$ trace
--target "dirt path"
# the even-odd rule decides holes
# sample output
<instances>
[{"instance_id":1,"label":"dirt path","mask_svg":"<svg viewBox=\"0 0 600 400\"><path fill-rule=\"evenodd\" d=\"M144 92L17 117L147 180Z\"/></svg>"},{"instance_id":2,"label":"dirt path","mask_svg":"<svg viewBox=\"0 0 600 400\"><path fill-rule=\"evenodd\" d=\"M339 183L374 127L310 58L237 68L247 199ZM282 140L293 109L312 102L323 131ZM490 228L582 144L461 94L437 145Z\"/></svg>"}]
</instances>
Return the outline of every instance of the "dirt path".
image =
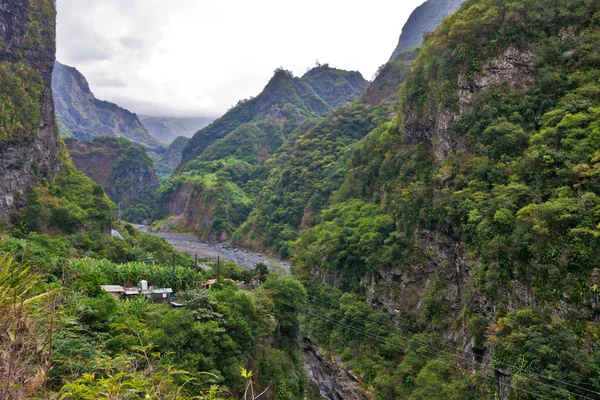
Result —
<instances>
[{"instance_id":1,"label":"dirt path","mask_svg":"<svg viewBox=\"0 0 600 400\"><path fill-rule=\"evenodd\" d=\"M200 259L216 260L218 256L223 262L233 261L241 267L247 269L253 268L257 264L262 262L268 265L275 270L282 270L282 272L289 275L290 266L288 263L262 254L221 244L216 244L203 241L191 235L176 233L160 233L148 231L147 226L135 225L140 231L162 238L172 245L176 251L188 253L193 257L196 253Z\"/></svg>"}]
</instances>

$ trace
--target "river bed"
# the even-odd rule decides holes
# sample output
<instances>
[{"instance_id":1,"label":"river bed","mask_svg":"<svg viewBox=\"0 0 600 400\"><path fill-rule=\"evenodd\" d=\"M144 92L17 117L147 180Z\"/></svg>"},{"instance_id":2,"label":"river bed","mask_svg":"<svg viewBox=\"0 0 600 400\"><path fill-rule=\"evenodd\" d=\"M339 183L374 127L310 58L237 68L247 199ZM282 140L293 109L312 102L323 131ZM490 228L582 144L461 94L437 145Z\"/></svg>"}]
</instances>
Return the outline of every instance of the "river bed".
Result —
<instances>
[{"instance_id":1,"label":"river bed","mask_svg":"<svg viewBox=\"0 0 600 400\"><path fill-rule=\"evenodd\" d=\"M147 226L139 225L134 225L141 231L163 239L173 246L174 249L183 253L187 253L193 257L197 255L200 260L207 260L216 261L218 256L222 262L234 262L239 266L246 269L250 269L259 263L265 263L273 270L285 275L289 274L290 268L290 264L270 256L255 252L230 246L222 243L212 243L203 241L192 235L179 233L173 233L153 232L149 230Z\"/></svg>"}]
</instances>

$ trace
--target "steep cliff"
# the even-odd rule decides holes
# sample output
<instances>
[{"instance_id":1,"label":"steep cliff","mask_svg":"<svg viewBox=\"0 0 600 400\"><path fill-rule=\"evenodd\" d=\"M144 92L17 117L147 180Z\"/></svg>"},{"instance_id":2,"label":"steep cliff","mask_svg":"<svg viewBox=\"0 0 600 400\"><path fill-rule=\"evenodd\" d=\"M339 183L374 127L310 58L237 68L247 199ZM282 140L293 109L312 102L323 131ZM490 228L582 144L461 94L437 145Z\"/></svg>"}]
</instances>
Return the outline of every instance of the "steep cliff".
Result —
<instances>
[{"instance_id":1,"label":"steep cliff","mask_svg":"<svg viewBox=\"0 0 600 400\"><path fill-rule=\"evenodd\" d=\"M159 187L159 181L152 162L143 147L136 147L126 139L104 137L95 139L89 142L80 142L76 140L67 140L67 146L69 154L75 166L103 188L107 195L116 203L121 203L121 207L123 218L131 222L141 222L150 218L156 192Z\"/></svg>"},{"instance_id":2,"label":"steep cliff","mask_svg":"<svg viewBox=\"0 0 600 400\"><path fill-rule=\"evenodd\" d=\"M424 35L429 32L433 32L443 19L451 15L458 10L460 6L465 0L428 0L412 12L407 22L404 26L398 44L389 61L378 70L377 75L361 98L366 104L375 105L386 99L392 97L398 93L398 85L403 81L403 77L418 54L417 46L421 45Z\"/></svg>"},{"instance_id":3,"label":"steep cliff","mask_svg":"<svg viewBox=\"0 0 600 400\"><path fill-rule=\"evenodd\" d=\"M167 149L163 155L162 154L162 159L169 167L174 168L178 166L181 162L182 158L182 151L186 144L189 140L187 137L179 136L170 143Z\"/></svg>"},{"instance_id":4,"label":"steep cliff","mask_svg":"<svg viewBox=\"0 0 600 400\"><path fill-rule=\"evenodd\" d=\"M317 312L379 338L385 345L372 345L373 336L361 340L366 352L347 357L364 375L377 374L371 382L382 398L441 398L459 392L466 398L536 398L522 390L549 398L592 396L597 393L597 340L589 333L598 330L598 264L593 255L599 251L597 209L600 194L597 171L600 92L597 79L600 3L589 1L532 1L469 0L427 38L400 91L401 104L395 121L368 134L349 159L344 184L333 199L334 205L320 215L320 224L301 233L294 257L295 271L311 283ZM356 344L358 335L347 335L343 328L328 328L314 317L308 322L315 339L339 351ZM396 325L379 330L370 321L385 321L387 314ZM394 348L401 354L398 361L388 345L395 340L405 341ZM419 345L429 359L417 363ZM374 308L363 308L362 301L367 300ZM378 359L376 366L366 360Z\"/></svg>"},{"instance_id":5,"label":"steep cliff","mask_svg":"<svg viewBox=\"0 0 600 400\"><path fill-rule=\"evenodd\" d=\"M72 135L81 140L91 140L96 137L106 136L111 137L124 137L134 142L152 148L162 147L161 143L150 135L136 114L130 112L113 103L99 100L94 96L85 77L73 67L66 66L56 61L52 78L52 85L54 100L56 107L56 116L61 130L66 137Z\"/></svg>"},{"instance_id":6,"label":"steep cliff","mask_svg":"<svg viewBox=\"0 0 600 400\"><path fill-rule=\"evenodd\" d=\"M181 136L188 138L192 137L195 133L206 126L213 121L213 118L189 118L167 117L155 117L143 115L139 115L140 120L151 136L163 143L170 144L177 138Z\"/></svg>"},{"instance_id":7,"label":"steep cliff","mask_svg":"<svg viewBox=\"0 0 600 400\"><path fill-rule=\"evenodd\" d=\"M51 88L51 77L55 53L55 3L51 0L18 0L16 1L0 1L0 199L0 221L6 220L10 212L20 207L29 189L43 179L55 176L59 171L64 158L64 150L58 136L54 118L54 107Z\"/></svg>"}]
</instances>

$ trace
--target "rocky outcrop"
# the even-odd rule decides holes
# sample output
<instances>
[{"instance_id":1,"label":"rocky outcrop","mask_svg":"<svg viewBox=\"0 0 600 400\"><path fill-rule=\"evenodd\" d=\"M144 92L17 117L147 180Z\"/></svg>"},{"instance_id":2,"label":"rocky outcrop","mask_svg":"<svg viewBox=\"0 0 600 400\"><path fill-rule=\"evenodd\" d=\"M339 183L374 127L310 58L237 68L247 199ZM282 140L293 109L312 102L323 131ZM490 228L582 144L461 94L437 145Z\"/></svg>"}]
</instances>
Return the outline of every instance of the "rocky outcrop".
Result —
<instances>
[{"instance_id":1,"label":"rocky outcrop","mask_svg":"<svg viewBox=\"0 0 600 400\"><path fill-rule=\"evenodd\" d=\"M137 115L112 103L99 100L94 96L85 77L74 68L56 62L52 78L52 84L54 99L56 106L56 116L63 136L73 136L80 140L86 141L105 136L114 137L122 137L151 148L163 147L161 143L150 135L139 119Z\"/></svg>"},{"instance_id":2,"label":"rocky outcrop","mask_svg":"<svg viewBox=\"0 0 600 400\"><path fill-rule=\"evenodd\" d=\"M162 156L163 161L170 167L173 168L177 167L181 163L182 157L182 152L185 145L189 139L187 137L179 136L169 145L165 152Z\"/></svg>"},{"instance_id":3,"label":"rocky outcrop","mask_svg":"<svg viewBox=\"0 0 600 400\"><path fill-rule=\"evenodd\" d=\"M453 14L458 10L465 0L428 0L416 9L413 12L404 26L397 46L389 61L397 61L405 50L422 44L424 32L433 32L443 19Z\"/></svg>"},{"instance_id":4,"label":"rocky outcrop","mask_svg":"<svg viewBox=\"0 0 600 400\"><path fill-rule=\"evenodd\" d=\"M526 90L535 82L536 72L535 55L529 51L523 51L511 46L498 57L485 63L481 71L471 78L464 73L460 73L457 77L458 97L458 109L451 108L440 102L434 103L430 101L424 109L419 109L413 104L407 104L403 110L403 130L408 138L414 143L420 142L428 144L433 150L433 154L438 164L442 164L450 154L460 150L465 150L465 145L461 141L459 137L450 131L453 124L471 111L471 105L478 96L482 96L491 87L506 84L517 90Z\"/></svg>"},{"instance_id":5,"label":"rocky outcrop","mask_svg":"<svg viewBox=\"0 0 600 400\"><path fill-rule=\"evenodd\" d=\"M99 138L89 142L81 142L74 140L67 140L67 147L72 160L76 167L97 183L102 186L107 195L115 202L120 202L123 208L142 204L149 207L153 205L155 193L160 185L152 161L146 154L145 149L134 147L132 143L122 138Z\"/></svg>"},{"instance_id":6,"label":"rocky outcrop","mask_svg":"<svg viewBox=\"0 0 600 400\"><path fill-rule=\"evenodd\" d=\"M21 206L29 189L43 180L55 176L61 168L61 153L64 149L60 141L54 120L54 106L51 87L51 77L55 55L55 5L53 0L0 0L0 181L0 221L8 219L10 213ZM24 98L26 104L21 104Z\"/></svg>"},{"instance_id":7,"label":"rocky outcrop","mask_svg":"<svg viewBox=\"0 0 600 400\"><path fill-rule=\"evenodd\" d=\"M310 380L318 386L321 396L326 399L335 400L366 400L370 398L366 394L359 384L360 379L353 375L351 371L344 367L338 357L329 357L320 349L311 342L308 338L304 337L302 342L303 360L307 374Z\"/></svg>"}]
</instances>

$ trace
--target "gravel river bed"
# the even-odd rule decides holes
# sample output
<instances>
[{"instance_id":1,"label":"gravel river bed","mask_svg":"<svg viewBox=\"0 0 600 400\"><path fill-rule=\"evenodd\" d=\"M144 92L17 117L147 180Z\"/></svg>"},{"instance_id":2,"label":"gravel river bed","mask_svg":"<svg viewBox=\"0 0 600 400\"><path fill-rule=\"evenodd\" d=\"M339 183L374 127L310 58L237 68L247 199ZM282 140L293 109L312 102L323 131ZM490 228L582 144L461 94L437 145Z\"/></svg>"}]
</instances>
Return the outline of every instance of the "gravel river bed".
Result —
<instances>
[{"instance_id":1,"label":"gravel river bed","mask_svg":"<svg viewBox=\"0 0 600 400\"><path fill-rule=\"evenodd\" d=\"M192 235L179 233L173 233L153 232L148 230L147 226L139 225L134 225L141 231L163 239L173 246L175 250L189 254L193 257L197 254L199 259L212 260L216 261L218 256L224 262L234 261L238 266L247 269L253 268L258 263L265 263L274 271L280 270L282 274L289 274L290 264L277 259L263 254L230 246L226 244L212 243L203 241Z\"/></svg>"}]
</instances>

